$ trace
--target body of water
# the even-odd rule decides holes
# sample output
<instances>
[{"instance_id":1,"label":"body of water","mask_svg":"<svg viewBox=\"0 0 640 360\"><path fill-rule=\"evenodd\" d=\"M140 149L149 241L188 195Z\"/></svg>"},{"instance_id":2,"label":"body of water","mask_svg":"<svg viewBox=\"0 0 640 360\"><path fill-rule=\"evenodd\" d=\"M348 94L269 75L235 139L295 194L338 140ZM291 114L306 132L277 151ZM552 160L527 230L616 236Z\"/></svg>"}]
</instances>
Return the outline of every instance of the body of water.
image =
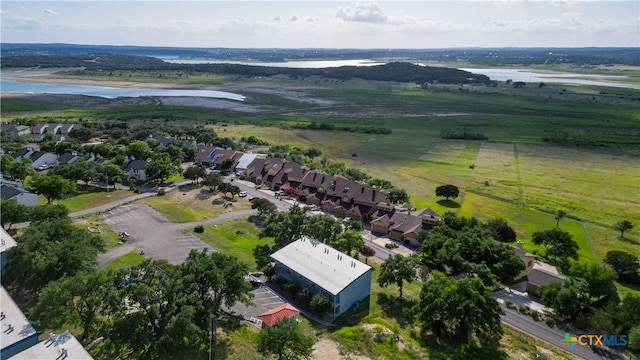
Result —
<instances>
[{"instance_id":1,"label":"body of water","mask_svg":"<svg viewBox=\"0 0 640 360\"><path fill-rule=\"evenodd\" d=\"M581 85L590 85L605 86L627 88L636 88L633 85L615 81L618 80L623 80L627 78L626 76L603 75L593 74L564 73L558 72L536 72L526 69L487 69L463 68L459 69L473 73L485 75L493 80L502 81L510 80L515 81L521 81L527 83L559 83Z\"/></svg>"},{"instance_id":2,"label":"body of water","mask_svg":"<svg viewBox=\"0 0 640 360\"><path fill-rule=\"evenodd\" d=\"M346 66L368 66L383 65L386 63L377 61L364 59L344 60L311 60L280 62L250 62L223 60L211 59L184 59L176 57L157 57L166 62L180 64L232 64L247 65L271 67L305 68L324 68Z\"/></svg>"},{"instance_id":3,"label":"body of water","mask_svg":"<svg viewBox=\"0 0 640 360\"><path fill-rule=\"evenodd\" d=\"M156 96L157 97L203 97L225 99L239 101L244 101L245 96L238 94L223 91L178 89L129 88L120 88L112 87L47 83L27 82L13 81L0 79L0 92L5 93L50 94L69 94L93 96L107 98Z\"/></svg>"}]
</instances>

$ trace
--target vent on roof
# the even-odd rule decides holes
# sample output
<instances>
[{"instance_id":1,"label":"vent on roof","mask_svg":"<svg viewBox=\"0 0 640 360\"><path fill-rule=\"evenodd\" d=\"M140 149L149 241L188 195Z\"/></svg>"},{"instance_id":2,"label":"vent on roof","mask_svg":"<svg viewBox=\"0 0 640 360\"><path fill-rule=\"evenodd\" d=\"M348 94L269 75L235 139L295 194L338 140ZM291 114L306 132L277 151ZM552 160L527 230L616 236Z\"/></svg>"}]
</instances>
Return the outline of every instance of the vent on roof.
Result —
<instances>
[{"instance_id":1,"label":"vent on roof","mask_svg":"<svg viewBox=\"0 0 640 360\"><path fill-rule=\"evenodd\" d=\"M349 191L349 187L345 187L343 190L343 193L345 193Z\"/></svg>"}]
</instances>

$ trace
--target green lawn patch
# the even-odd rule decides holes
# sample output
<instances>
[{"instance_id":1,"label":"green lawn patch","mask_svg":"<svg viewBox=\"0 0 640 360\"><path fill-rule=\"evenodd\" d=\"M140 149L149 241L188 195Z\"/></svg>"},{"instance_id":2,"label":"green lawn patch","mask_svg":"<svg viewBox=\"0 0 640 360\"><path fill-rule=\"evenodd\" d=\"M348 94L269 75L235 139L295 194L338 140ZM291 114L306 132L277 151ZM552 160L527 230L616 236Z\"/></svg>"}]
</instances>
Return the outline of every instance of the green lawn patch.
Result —
<instances>
[{"instance_id":1,"label":"green lawn patch","mask_svg":"<svg viewBox=\"0 0 640 360\"><path fill-rule=\"evenodd\" d=\"M99 235L103 240L107 251L120 245L121 241L117 233L112 230L105 222L102 216L96 214L74 219L73 222L77 225L86 228L95 233ZM97 229L100 232L96 232Z\"/></svg>"},{"instance_id":2,"label":"green lawn patch","mask_svg":"<svg viewBox=\"0 0 640 360\"><path fill-rule=\"evenodd\" d=\"M235 256L241 261L249 265L250 268L255 268L256 264L253 254L253 250L256 246L267 244L271 245L273 242L273 238L266 238L260 239L258 236L260 229L253 223L246 219L236 219L222 224L210 226L205 226L205 231L202 233L196 233L191 229L187 229L192 233L215 248L222 253Z\"/></svg>"},{"instance_id":3,"label":"green lawn patch","mask_svg":"<svg viewBox=\"0 0 640 360\"><path fill-rule=\"evenodd\" d=\"M101 271L118 270L133 267L143 263L147 259L136 251L124 255L110 263L105 266Z\"/></svg>"},{"instance_id":4,"label":"green lawn patch","mask_svg":"<svg viewBox=\"0 0 640 360\"><path fill-rule=\"evenodd\" d=\"M136 195L131 192L126 190L115 190L111 189L107 192L105 188L90 187L82 187L78 186L79 190L78 194L72 197L60 200L54 200L53 204L61 204L67 207L70 212L75 212L88 209L106 204L112 202ZM43 196L39 196L39 204L46 204L46 200Z\"/></svg>"}]
</instances>

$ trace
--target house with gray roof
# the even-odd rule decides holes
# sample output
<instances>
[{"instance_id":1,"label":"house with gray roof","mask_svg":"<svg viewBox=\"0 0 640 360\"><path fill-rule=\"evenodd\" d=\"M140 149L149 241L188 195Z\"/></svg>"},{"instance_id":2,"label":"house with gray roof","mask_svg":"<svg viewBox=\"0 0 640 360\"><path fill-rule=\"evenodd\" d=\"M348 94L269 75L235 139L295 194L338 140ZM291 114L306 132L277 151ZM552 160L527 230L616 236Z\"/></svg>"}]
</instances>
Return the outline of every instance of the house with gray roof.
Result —
<instances>
[{"instance_id":1,"label":"house with gray roof","mask_svg":"<svg viewBox=\"0 0 640 360\"><path fill-rule=\"evenodd\" d=\"M310 237L304 236L272 254L271 257L275 263L276 276L299 283L302 287L308 289L315 294L324 294L330 299L332 306L330 311L333 320L365 299L370 295L372 268L365 264Z\"/></svg>"},{"instance_id":2,"label":"house with gray roof","mask_svg":"<svg viewBox=\"0 0 640 360\"><path fill-rule=\"evenodd\" d=\"M128 174L128 178L132 178L140 182L144 182L148 180L146 173L146 168L147 162L144 160L131 160L123 167L123 171Z\"/></svg>"},{"instance_id":3,"label":"house with gray roof","mask_svg":"<svg viewBox=\"0 0 640 360\"><path fill-rule=\"evenodd\" d=\"M38 202L38 195L26 188L20 183L12 183L3 181L3 182L0 186L0 196L2 200L8 200L15 199L17 203L27 206L36 206Z\"/></svg>"}]
</instances>

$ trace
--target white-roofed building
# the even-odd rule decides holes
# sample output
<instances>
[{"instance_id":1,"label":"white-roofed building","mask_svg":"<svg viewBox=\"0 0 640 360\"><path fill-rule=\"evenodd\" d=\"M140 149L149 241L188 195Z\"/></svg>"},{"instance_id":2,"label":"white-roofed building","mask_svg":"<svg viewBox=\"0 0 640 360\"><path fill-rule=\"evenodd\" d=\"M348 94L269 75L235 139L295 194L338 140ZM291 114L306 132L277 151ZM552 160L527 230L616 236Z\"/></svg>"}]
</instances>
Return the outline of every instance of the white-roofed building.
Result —
<instances>
[{"instance_id":1,"label":"white-roofed building","mask_svg":"<svg viewBox=\"0 0 640 360\"><path fill-rule=\"evenodd\" d=\"M38 343L38 335L36 331L17 305L5 289L6 288L0 286L0 302L1 306L0 317L0 325L2 333L0 335L0 359L7 359L21 352Z\"/></svg>"},{"instance_id":2,"label":"white-roofed building","mask_svg":"<svg viewBox=\"0 0 640 360\"><path fill-rule=\"evenodd\" d=\"M70 360L70 359L77 360L93 359L89 353L84 348L80 342L68 331L58 334L50 334L49 338L11 357L12 360L40 360L57 359L61 360L65 359Z\"/></svg>"},{"instance_id":3,"label":"white-roofed building","mask_svg":"<svg viewBox=\"0 0 640 360\"><path fill-rule=\"evenodd\" d=\"M0 227L0 274L4 267L5 262L6 258L6 251L13 247L17 245L16 241L13 238L4 228Z\"/></svg>"},{"instance_id":4,"label":"white-roofed building","mask_svg":"<svg viewBox=\"0 0 640 360\"><path fill-rule=\"evenodd\" d=\"M332 314L334 319L348 310L353 306L370 295L372 268L365 264L314 239L305 236L300 239L275 252L271 257L275 262L275 270L277 275L299 283L303 288L307 288L314 293L327 295L333 304Z\"/></svg>"}]
</instances>

